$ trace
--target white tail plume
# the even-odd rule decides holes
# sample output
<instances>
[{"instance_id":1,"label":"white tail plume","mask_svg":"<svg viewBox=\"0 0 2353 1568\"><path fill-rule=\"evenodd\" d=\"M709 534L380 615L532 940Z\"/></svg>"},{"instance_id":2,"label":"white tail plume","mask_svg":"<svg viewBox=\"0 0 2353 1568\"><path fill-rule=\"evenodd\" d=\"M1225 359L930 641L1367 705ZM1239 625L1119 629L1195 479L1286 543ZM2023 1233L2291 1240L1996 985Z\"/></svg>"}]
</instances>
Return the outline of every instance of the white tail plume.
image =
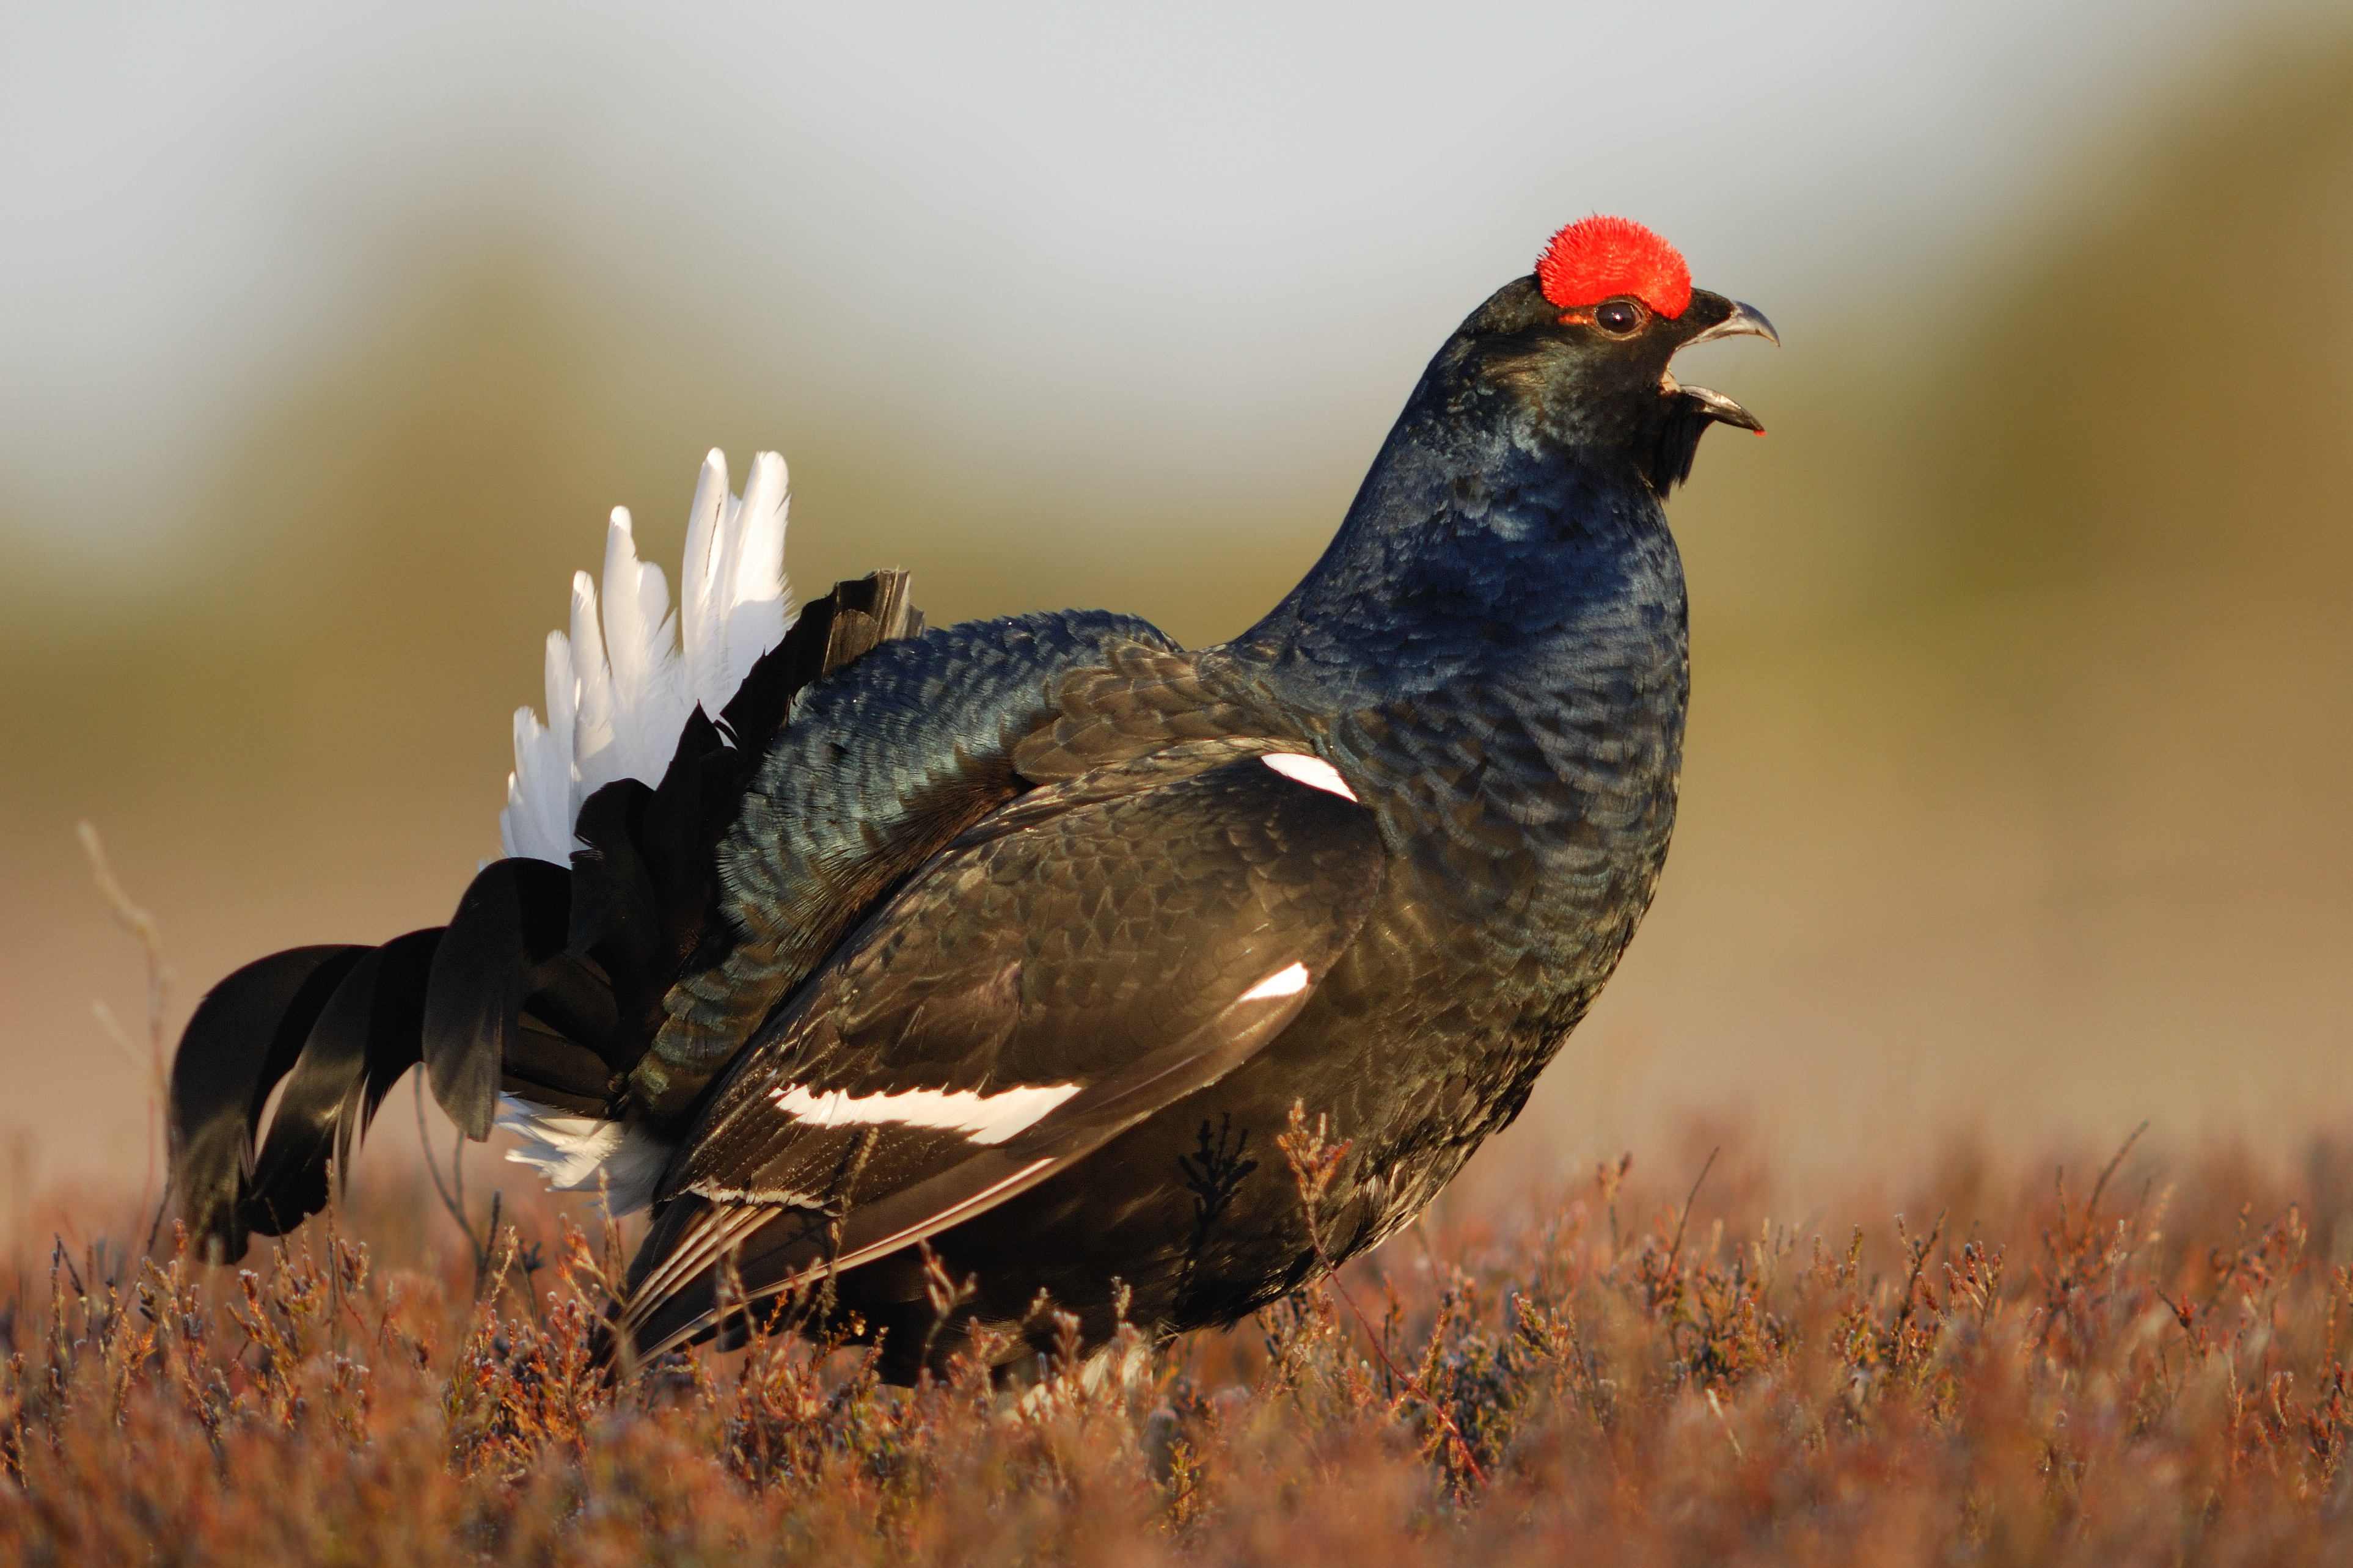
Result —
<instances>
[{"instance_id":1,"label":"white tail plume","mask_svg":"<svg viewBox=\"0 0 2353 1568\"><path fill-rule=\"evenodd\" d=\"M545 661L546 723L526 706L515 712L515 763L500 824L504 853L568 865L579 806L597 787L625 777L658 784L695 705L715 718L759 658L780 642L793 617L782 563L789 497L786 464L772 451L755 456L742 498L730 495L725 457L714 448L705 458L689 521L679 616L670 615L667 581L658 567L639 562L628 512L616 508L607 531L601 609L596 586L585 571L575 575L569 634L550 633Z\"/></svg>"}]
</instances>

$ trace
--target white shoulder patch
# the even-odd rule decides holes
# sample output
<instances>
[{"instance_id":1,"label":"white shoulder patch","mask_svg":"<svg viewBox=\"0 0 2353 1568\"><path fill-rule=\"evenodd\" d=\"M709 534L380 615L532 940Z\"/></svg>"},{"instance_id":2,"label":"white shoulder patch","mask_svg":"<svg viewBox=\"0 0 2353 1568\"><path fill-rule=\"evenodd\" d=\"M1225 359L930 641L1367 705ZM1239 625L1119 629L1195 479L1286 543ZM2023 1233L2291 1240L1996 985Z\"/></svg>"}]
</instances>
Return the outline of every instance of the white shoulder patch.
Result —
<instances>
[{"instance_id":1,"label":"white shoulder patch","mask_svg":"<svg viewBox=\"0 0 2353 1568\"><path fill-rule=\"evenodd\" d=\"M1031 1126L1082 1089L1082 1085L1066 1083L1043 1086L1020 1086L985 1095L968 1090L911 1089L854 1097L838 1089L813 1094L803 1086L791 1085L770 1091L777 1110L809 1126L830 1126L888 1123L963 1131L976 1143L989 1145L1004 1142Z\"/></svg>"},{"instance_id":2,"label":"white shoulder patch","mask_svg":"<svg viewBox=\"0 0 2353 1568\"><path fill-rule=\"evenodd\" d=\"M1305 965L1297 962L1269 975L1242 994L1238 1000L1246 1002L1294 995L1306 988L1311 979Z\"/></svg>"},{"instance_id":3,"label":"white shoulder patch","mask_svg":"<svg viewBox=\"0 0 2353 1568\"><path fill-rule=\"evenodd\" d=\"M533 1167L554 1191L596 1191L602 1184L615 1217L646 1208L676 1146L656 1139L638 1126L555 1110L511 1095L501 1094L496 1125L522 1141L506 1157L511 1162Z\"/></svg>"},{"instance_id":4,"label":"white shoulder patch","mask_svg":"<svg viewBox=\"0 0 2353 1568\"><path fill-rule=\"evenodd\" d=\"M793 620L782 561L789 499L786 466L773 451L756 456L741 498L730 495L724 456L715 449L706 457L690 515L677 616L670 612L668 584L660 569L638 561L629 512L617 508L608 523L601 607L596 585L584 571L575 576L570 631L550 634L545 658L546 722L526 707L515 712L515 763L500 824L504 852L568 866L578 808L594 790L623 777L658 784L695 705L715 719L758 658L780 641Z\"/></svg>"},{"instance_id":5,"label":"white shoulder patch","mask_svg":"<svg viewBox=\"0 0 2353 1568\"><path fill-rule=\"evenodd\" d=\"M1344 779L1332 765L1319 758L1303 753L1277 752L1261 754L1261 760L1268 766L1282 775L1306 785L1337 795L1354 803L1357 798Z\"/></svg>"}]
</instances>

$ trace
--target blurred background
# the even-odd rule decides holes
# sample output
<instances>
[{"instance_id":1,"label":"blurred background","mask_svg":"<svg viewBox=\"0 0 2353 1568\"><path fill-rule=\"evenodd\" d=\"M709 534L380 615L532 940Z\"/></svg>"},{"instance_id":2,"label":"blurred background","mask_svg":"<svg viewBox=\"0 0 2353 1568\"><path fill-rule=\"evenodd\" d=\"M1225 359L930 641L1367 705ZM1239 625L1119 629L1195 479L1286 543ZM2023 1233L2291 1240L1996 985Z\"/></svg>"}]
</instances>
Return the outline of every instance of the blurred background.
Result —
<instances>
[{"instance_id":1,"label":"blurred background","mask_svg":"<svg viewBox=\"0 0 2353 1568\"><path fill-rule=\"evenodd\" d=\"M1686 5L1668 14L1547 2L1479 7L718 6L11 7L0 23L0 1111L11 1187L142 1170L153 1129L140 1072L91 1014L97 999L138 1034L141 957L92 888L73 826L94 820L171 962L169 1031L220 974L272 948L439 924L497 836L514 706L540 700L541 647L617 502L672 577L701 453L782 449L795 478L788 566L804 593L881 564L909 566L933 621L1077 604L1135 610L1197 645L1243 628L1315 557L1428 354L1564 220L1620 211L1677 241L1700 281L1767 310L1788 346L1712 345L1678 368L1756 408L1771 437L1712 437L1672 512L1691 577L1695 678L1683 824L1655 909L1617 980L1486 1167L1553 1170L1738 1125L1799 1184L1920 1159L1951 1139L2113 1143L2145 1118L2166 1138L2284 1148L2353 1115L2353 447L2340 387L2353 350L2353 26L2340 5Z\"/></svg>"}]
</instances>

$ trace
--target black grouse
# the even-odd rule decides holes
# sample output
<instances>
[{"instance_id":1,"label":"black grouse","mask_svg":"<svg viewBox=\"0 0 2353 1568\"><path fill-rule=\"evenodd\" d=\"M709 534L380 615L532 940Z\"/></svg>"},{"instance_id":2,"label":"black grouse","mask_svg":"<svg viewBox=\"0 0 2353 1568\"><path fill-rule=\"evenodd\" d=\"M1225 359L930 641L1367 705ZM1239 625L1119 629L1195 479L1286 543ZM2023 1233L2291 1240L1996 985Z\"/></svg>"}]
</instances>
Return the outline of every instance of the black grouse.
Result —
<instances>
[{"instance_id":1,"label":"black grouse","mask_svg":"<svg viewBox=\"0 0 2353 1568\"><path fill-rule=\"evenodd\" d=\"M836 1326L881 1342L886 1373L903 1380L979 1342L1008 1360L1056 1342L1049 1300L1098 1345L1125 1319L1155 1337L1234 1321L1401 1226L1511 1118L1613 970L1650 901L1673 824L1688 683L1685 586L1662 506L1711 423L1759 428L1732 399L1674 381L1669 361L1692 343L1773 329L1748 307L1692 287L1683 258L1640 225L1597 216L1573 224L1460 326L1428 366L1324 557L1277 607L1231 643L1190 652L1134 617L1066 611L924 629L896 572L839 585L787 624L783 593L784 468L765 454L735 500L715 452L694 502L673 654L666 587L616 513L603 591L578 578L572 637L550 639L548 726L520 713L503 858L478 875L449 923L381 945L296 948L243 967L210 991L189 1023L172 1076L173 1177L195 1235L220 1259L318 1211L388 1087L420 1062L440 1105L473 1138L504 1121L551 1181L653 1211L613 1342L641 1356L743 1325L720 1300L725 1271L754 1303L794 1299L822 1276ZM1273 1144L1296 1105L1347 1142L1312 1242L1299 1190ZM927 1289L927 1256L972 1292L944 1326Z\"/></svg>"}]
</instances>

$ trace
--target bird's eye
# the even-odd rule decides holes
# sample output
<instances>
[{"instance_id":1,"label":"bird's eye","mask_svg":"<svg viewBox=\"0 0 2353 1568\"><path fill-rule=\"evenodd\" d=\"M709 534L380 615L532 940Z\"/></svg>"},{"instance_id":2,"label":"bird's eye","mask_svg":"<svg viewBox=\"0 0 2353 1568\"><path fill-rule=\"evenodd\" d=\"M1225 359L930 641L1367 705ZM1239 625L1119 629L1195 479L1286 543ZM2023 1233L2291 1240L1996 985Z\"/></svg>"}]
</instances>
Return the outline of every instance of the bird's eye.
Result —
<instances>
[{"instance_id":1,"label":"bird's eye","mask_svg":"<svg viewBox=\"0 0 2353 1568\"><path fill-rule=\"evenodd\" d=\"M1643 313L1641 306L1630 300L1614 300L1599 305L1595 311L1594 321L1604 331L1615 336L1625 336L1634 331L1642 322Z\"/></svg>"}]
</instances>

